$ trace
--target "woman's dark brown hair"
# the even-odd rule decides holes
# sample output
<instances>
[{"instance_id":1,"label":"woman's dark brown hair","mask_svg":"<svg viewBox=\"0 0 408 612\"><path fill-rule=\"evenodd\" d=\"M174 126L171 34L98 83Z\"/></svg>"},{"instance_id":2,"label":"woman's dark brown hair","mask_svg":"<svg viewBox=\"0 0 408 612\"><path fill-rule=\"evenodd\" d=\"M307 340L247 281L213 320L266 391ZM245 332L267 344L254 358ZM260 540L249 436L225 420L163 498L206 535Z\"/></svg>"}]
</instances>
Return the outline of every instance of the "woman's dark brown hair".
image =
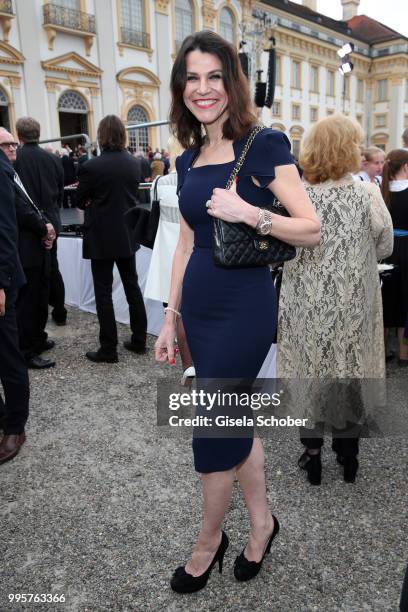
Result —
<instances>
[{"instance_id":1,"label":"woman's dark brown hair","mask_svg":"<svg viewBox=\"0 0 408 612\"><path fill-rule=\"evenodd\" d=\"M382 177L381 189L384 200L389 208L390 202L390 186L389 188L390 181L395 179L395 175L400 171L403 165L408 164L408 150L402 149L396 149L391 151L387 154L383 168Z\"/></svg>"},{"instance_id":2,"label":"woman's dark brown hair","mask_svg":"<svg viewBox=\"0 0 408 612\"><path fill-rule=\"evenodd\" d=\"M183 148L198 147L203 144L202 125L184 104L183 97L187 77L186 64L186 55L195 50L214 55L221 61L222 67L224 87L228 96L228 116L223 125L223 137L234 141L244 136L257 121L256 117L253 112L248 83L240 64L237 52L233 46L219 35L211 31L202 31L189 36L184 40L173 66L171 77L171 83L172 101L169 116L173 133Z\"/></svg>"},{"instance_id":3,"label":"woman's dark brown hair","mask_svg":"<svg viewBox=\"0 0 408 612\"><path fill-rule=\"evenodd\" d=\"M126 147L126 132L125 127L121 119L115 115L106 115L100 122L98 127L97 136L101 149L106 150L124 150Z\"/></svg>"}]
</instances>

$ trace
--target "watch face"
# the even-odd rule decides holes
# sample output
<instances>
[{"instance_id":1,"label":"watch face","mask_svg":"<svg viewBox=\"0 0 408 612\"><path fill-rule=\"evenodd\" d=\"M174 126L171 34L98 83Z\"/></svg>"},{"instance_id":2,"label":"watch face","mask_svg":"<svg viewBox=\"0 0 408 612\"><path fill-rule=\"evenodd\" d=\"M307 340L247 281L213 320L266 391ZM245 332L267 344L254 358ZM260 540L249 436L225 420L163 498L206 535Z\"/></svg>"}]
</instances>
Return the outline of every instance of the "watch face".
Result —
<instances>
[{"instance_id":1,"label":"watch face","mask_svg":"<svg viewBox=\"0 0 408 612\"><path fill-rule=\"evenodd\" d=\"M260 232L262 235L266 235L268 233L272 226L272 222L270 220L266 220L261 224L260 228Z\"/></svg>"}]
</instances>

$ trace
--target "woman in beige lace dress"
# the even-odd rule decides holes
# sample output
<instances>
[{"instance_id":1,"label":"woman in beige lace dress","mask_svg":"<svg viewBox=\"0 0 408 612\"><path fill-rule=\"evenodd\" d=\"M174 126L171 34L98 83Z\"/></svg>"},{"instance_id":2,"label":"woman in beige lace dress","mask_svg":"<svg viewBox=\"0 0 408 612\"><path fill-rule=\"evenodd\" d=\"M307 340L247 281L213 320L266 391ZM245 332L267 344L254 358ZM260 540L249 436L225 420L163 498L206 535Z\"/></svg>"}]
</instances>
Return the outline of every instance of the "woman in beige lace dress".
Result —
<instances>
[{"instance_id":1,"label":"woman in beige lace dress","mask_svg":"<svg viewBox=\"0 0 408 612\"><path fill-rule=\"evenodd\" d=\"M306 136L300 159L309 196L321 221L322 235L320 246L313 249L305 248L298 249L296 259L285 263L279 305L278 358L278 376L284 378L311 379L327 379L316 386L310 381L310 388L315 392L305 393L303 405L313 403L313 409L306 410L312 429L302 429L301 440L306 449L299 461L299 466L306 469L310 484L320 484L321 476L320 450L323 443L322 422L331 423L333 432L333 449L337 454L338 462L344 465L344 480L354 482L358 466L358 426L352 426L358 421L350 416L357 402L349 400L354 388L350 379L383 379L385 375L382 305L377 260L391 255L393 244L392 222L378 187L373 184L354 181L352 175L360 165L360 145L363 134L358 124L342 115L333 115L318 122ZM343 402L338 400L338 379L350 380L345 393L342 386ZM337 387L329 386L328 380L337 382ZM323 386L328 394L322 400ZM364 393L359 389L359 402Z\"/></svg>"}]
</instances>

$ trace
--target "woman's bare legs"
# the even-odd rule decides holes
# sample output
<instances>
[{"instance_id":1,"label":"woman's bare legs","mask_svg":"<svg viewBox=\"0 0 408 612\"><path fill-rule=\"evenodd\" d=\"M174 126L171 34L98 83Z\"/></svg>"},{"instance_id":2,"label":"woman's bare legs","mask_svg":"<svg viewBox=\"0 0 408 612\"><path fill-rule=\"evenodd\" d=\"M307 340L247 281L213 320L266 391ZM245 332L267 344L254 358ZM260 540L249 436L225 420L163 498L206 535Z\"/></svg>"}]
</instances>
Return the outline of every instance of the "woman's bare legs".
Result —
<instances>
[{"instance_id":1,"label":"woman's bare legs","mask_svg":"<svg viewBox=\"0 0 408 612\"><path fill-rule=\"evenodd\" d=\"M267 502L265 477L264 468L264 453L262 443L260 439L255 436L251 451L248 457L237 468L236 472L244 497L247 508L250 516L251 530L250 536L244 553L248 561L254 561L259 562L263 555L268 540L274 528L274 522Z\"/></svg>"},{"instance_id":2,"label":"woman's bare legs","mask_svg":"<svg viewBox=\"0 0 408 612\"><path fill-rule=\"evenodd\" d=\"M264 468L264 455L262 443L259 438L254 438L251 451L247 458L235 469L202 475L203 492L204 502L202 527L191 558L185 567L185 571L194 576L202 574L209 566L221 541L221 526L231 498L235 473L238 478L250 517L251 531L248 543L245 550L245 557L250 561L260 561L264 552L265 547L274 527L274 522L267 501Z\"/></svg>"},{"instance_id":3,"label":"woman's bare legs","mask_svg":"<svg viewBox=\"0 0 408 612\"><path fill-rule=\"evenodd\" d=\"M235 472L235 468L227 471L202 474L203 498L203 517L201 530L197 542L194 547L191 559L188 562L185 567L185 571L194 576L198 576L207 570L217 550L221 541L221 526L231 498Z\"/></svg>"}]
</instances>

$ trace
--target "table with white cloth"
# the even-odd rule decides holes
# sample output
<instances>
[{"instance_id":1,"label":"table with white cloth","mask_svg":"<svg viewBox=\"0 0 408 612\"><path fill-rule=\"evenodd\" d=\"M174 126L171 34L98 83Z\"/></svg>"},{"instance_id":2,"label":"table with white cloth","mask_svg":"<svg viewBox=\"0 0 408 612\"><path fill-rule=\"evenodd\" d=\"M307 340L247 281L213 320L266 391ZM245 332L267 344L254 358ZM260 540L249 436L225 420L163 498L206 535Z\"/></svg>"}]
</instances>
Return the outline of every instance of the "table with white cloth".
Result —
<instances>
[{"instance_id":1,"label":"table with white cloth","mask_svg":"<svg viewBox=\"0 0 408 612\"><path fill-rule=\"evenodd\" d=\"M65 303L87 312L96 313L96 308L90 260L82 259L82 237L73 237L59 236L58 241L58 262L65 286ZM129 324L129 313L128 306L118 271L115 265L113 277L113 288L112 295L116 320L121 323ZM161 302L145 298L145 303L148 323L147 330L149 334L158 335L164 320L163 307ZM135 254L139 285L143 294L149 267L152 251L142 246ZM274 378L276 370L276 345L273 344L259 374L263 378Z\"/></svg>"},{"instance_id":2,"label":"table with white cloth","mask_svg":"<svg viewBox=\"0 0 408 612\"><path fill-rule=\"evenodd\" d=\"M82 238L60 236L58 240L58 262L65 286L65 303L88 312L96 313L96 308L90 260L82 259ZM124 291L117 268L114 265L112 296L116 321L122 323L129 324L129 310ZM148 323L147 330L149 334L158 335L164 320L162 303L145 298L145 303ZM139 286L143 294L152 251L142 246L135 254Z\"/></svg>"}]
</instances>

